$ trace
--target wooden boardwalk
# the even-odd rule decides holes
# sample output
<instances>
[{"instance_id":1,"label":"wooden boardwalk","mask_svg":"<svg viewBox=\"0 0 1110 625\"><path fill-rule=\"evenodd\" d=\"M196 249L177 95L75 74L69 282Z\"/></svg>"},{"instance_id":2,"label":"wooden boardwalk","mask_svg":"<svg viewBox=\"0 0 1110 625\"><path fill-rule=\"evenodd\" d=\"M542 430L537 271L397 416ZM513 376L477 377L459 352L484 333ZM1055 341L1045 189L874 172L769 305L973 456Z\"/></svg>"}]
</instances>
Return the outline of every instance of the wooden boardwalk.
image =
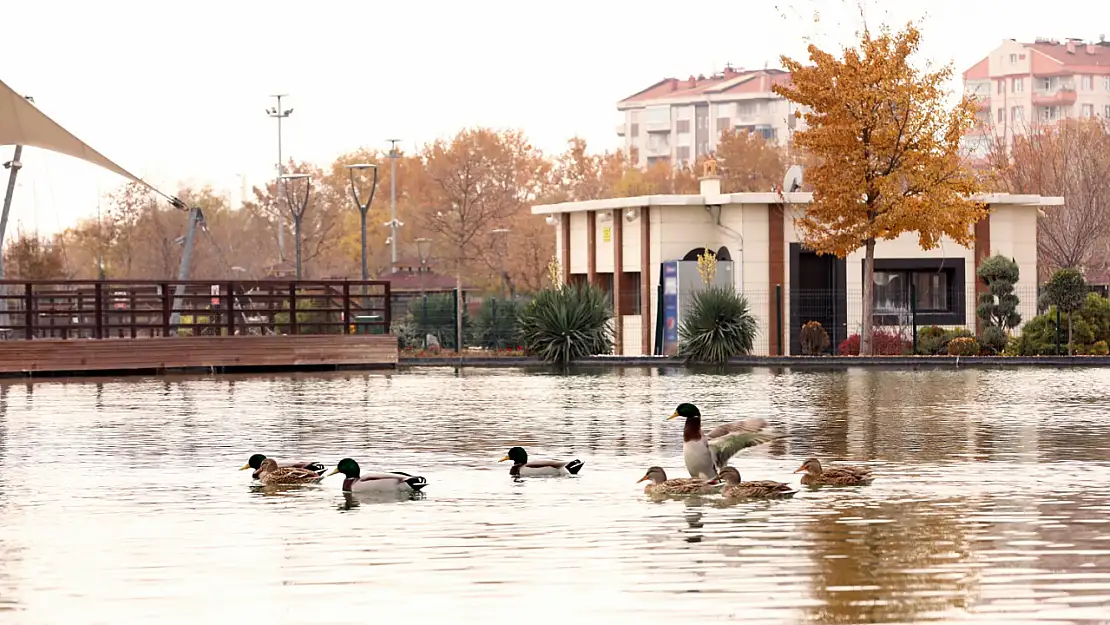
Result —
<instances>
[{"instance_id":1,"label":"wooden boardwalk","mask_svg":"<svg viewBox=\"0 0 1110 625\"><path fill-rule=\"evenodd\" d=\"M0 375L60 375L97 373L112 374L142 373L155 374L177 371L199 370L217 372L278 370L301 370L356 367L365 368L395 367L398 361L397 339L390 335L295 335L291 336L215 336L120 339L48 339L0 342Z\"/></svg>"},{"instance_id":2,"label":"wooden boardwalk","mask_svg":"<svg viewBox=\"0 0 1110 625\"><path fill-rule=\"evenodd\" d=\"M390 333L390 295L388 282L323 281L165 282L50 281L46 282L0 281L0 376L27 375L126 374L201 371L214 372L394 367L398 364L398 341Z\"/></svg>"}]
</instances>

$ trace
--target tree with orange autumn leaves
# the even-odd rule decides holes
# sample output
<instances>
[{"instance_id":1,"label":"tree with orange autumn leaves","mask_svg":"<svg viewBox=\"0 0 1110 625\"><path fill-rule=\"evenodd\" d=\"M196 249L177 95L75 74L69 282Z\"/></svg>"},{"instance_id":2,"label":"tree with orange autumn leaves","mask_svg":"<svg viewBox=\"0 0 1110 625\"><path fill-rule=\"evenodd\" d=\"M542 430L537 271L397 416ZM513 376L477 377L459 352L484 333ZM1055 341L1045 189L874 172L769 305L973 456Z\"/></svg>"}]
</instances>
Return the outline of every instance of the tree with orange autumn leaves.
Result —
<instances>
[{"instance_id":1,"label":"tree with orange autumn leaves","mask_svg":"<svg viewBox=\"0 0 1110 625\"><path fill-rule=\"evenodd\" d=\"M541 153L519 132L472 127L451 138L427 144L416 153L401 153L396 162L397 213L404 226L398 230L398 263L401 269L418 266L416 239L431 238L429 268L450 276L458 270L466 287L496 291L504 281L513 292L532 292L544 286L547 264L555 252L553 229L529 210L534 204L641 195L697 192L700 163L679 169L662 162L641 170L624 152L591 152L583 139L571 138L565 151L553 157ZM187 226L187 214L157 201L145 188L131 184L114 193L100 218L82 221L41 245L7 245L9 256L17 250L22 259L11 264L10 278L98 278L97 258L102 259L106 278L174 278L183 248L179 241ZM325 167L289 160L286 171L311 175L313 188L302 226L304 275L308 278L356 278L361 275L359 214L350 195L349 164L379 164L378 191L368 213L368 263L372 277L386 274L390 268L389 229L383 225L389 218L390 167L385 151L359 149L340 156ZM260 279L293 268L292 218L273 181L266 181L240 209L232 209L228 199L207 188L179 190L178 197L202 206L208 227L198 236L191 274L198 279ZM755 136L729 133L722 138L717 154L726 191L768 190L781 179L784 166L780 150ZM284 263L279 262L278 227L286 228ZM17 267L37 268L24 277L15 272Z\"/></svg>"},{"instance_id":2,"label":"tree with orange autumn leaves","mask_svg":"<svg viewBox=\"0 0 1110 625\"><path fill-rule=\"evenodd\" d=\"M935 249L943 235L967 247L973 239L971 226L986 214L986 208L968 198L980 190L980 183L964 163L959 147L960 138L974 125L976 104L967 96L953 108L946 108L943 85L951 75L951 65L934 72L919 71L909 60L918 49L921 35L912 23L898 33L884 27L877 36L865 29L857 46L846 49L839 58L810 44L808 64L783 56L783 66L792 73L792 85L773 85L774 92L808 109L803 115L808 127L793 134L794 143L817 160L806 176L813 189L813 202L797 222L804 244L820 254L833 254L842 258L863 247L864 251L863 308L860 355L872 354L874 253L877 240L891 240L906 232L916 232L922 249Z\"/></svg>"}]
</instances>

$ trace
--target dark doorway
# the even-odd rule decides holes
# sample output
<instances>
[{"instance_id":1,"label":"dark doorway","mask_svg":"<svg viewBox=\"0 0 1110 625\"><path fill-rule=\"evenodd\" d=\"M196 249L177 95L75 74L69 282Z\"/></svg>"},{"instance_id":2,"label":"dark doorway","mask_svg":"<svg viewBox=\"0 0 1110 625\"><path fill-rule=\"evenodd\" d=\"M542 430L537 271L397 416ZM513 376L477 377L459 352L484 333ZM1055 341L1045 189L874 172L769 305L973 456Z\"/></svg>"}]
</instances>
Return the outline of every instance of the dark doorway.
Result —
<instances>
[{"instance_id":1,"label":"dark doorway","mask_svg":"<svg viewBox=\"0 0 1110 625\"><path fill-rule=\"evenodd\" d=\"M820 255L804 249L797 243L791 243L790 248L790 353L798 356L801 352L799 337L801 327L808 321L818 321L829 335L830 343L829 352L834 353L838 346L847 336L846 303L846 261L831 255Z\"/></svg>"}]
</instances>

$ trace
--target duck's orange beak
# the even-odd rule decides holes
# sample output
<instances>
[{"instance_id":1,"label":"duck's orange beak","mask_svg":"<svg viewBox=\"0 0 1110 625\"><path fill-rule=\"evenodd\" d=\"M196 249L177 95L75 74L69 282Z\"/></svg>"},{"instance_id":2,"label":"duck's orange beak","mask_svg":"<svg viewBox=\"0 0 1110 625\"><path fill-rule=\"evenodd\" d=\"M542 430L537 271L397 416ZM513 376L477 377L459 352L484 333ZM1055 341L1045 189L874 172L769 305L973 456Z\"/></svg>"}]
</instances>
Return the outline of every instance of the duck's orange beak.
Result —
<instances>
[{"instance_id":1,"label":"duck's orange beak","mask_svg":"<svg viewBox=\"0 0 1110 625\"><path fill-rule=\"evenodd\" d=\"M805 466L803 465L794 471L793 473L797 473L804 472L807 470Z\"/></svg>"},{"instance_id":2,"label":"duck's orange beak","mask_svg":"<svg viewBox=\"0 0 1110 625\"><path fill-rule=\"evenodd\" d=\"M665 419L665 421L674 419L680 416L678 412L676 411L669 416Z\"/></svg>"},{"instance_id":3,"label":"duck's orange beak","mask_svg":"<svg viewBox=\"0 0 1110 625\"><path fill-rule=\"evenodd\" d=\"M636 482L637 484L649 479L649 477L650 476L646 475L644 476Z\"/></svg>"},{"instance_id":4,"label":"duck's orange beak","mask_svg":"<svg viewBox=\"0 0 1110 625\"><path fill-rule=\"evenodd\" d=\"M497 462L503 462L507 460L510 460L510 457L506 455Z\"/></svg>"},{"instance_id":5,"label":"duck's orange beak","mask_svg":"<svg viewBox=\"0 0 1110 625\"><path fill-rule=\"evenodd\" d=\"M252 467L248 464L244 466L239 470L246 470Z\"/></svg>"}]
</instances>

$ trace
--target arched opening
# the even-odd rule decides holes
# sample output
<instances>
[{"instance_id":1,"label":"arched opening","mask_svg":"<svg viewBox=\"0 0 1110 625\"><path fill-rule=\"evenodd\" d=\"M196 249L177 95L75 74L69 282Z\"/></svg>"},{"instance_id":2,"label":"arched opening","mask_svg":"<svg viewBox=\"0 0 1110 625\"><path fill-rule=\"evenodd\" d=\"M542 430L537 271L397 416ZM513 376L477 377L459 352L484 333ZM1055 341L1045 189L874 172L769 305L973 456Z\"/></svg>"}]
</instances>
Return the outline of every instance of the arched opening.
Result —
<instances>
[{"instance_id":1,"label":"arched opening","mask_svg":"<svg viewBox=\"0 0 1110 625\"><path fill-rule=\"evenodd\" d=\"M682 260L685 261L698 261L699 256L708 255L717 256L717 253L708 248L702 247L692 249L686 253ZM728 260L723 258L722 258L719 260Z\"/></svg>"},{"instance_id":2,"label":"arched opening","mask_svg":"<svg viewBox=\"0 0 1110 625\"><path fill-rule=\"evenodd\" d=\"M722 246L717 250L716 254L718 261L729 261L733 260L729 251L726 246Z\"/></svg>"}]
</instances>

